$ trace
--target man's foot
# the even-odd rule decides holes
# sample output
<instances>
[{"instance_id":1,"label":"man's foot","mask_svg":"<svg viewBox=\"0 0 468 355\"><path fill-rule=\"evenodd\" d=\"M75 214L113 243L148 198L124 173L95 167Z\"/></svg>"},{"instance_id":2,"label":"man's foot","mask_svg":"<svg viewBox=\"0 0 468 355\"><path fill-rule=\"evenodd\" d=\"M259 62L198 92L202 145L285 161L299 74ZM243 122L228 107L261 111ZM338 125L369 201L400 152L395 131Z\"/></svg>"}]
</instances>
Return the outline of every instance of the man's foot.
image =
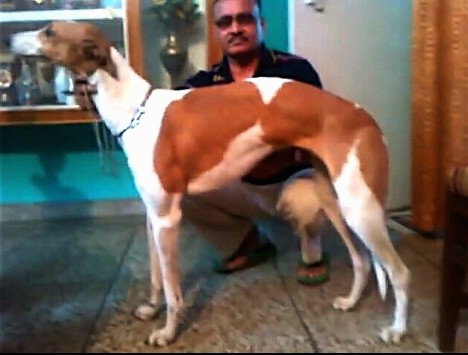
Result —
<instances>
[{"instance_id":1,"label":"man's foot","mask_svg":"<svg viewBox=\"0 0 468 355\"><path fill-rule=\"evenodd\" d=\"M236 253L232 256L215 264L215 271L221 273L230 273L252 267L264 262L275 257L277 253L275 245L271 242L261 243L259 232L256 227L251 229Z\"/></svg>"},{"instance_id":2,"label":"man's foot","mask_svg":"<svg viewBox=\"0 0 468 355\"><path fill-rule=\"evenodd\" d=\"M301 257L298 262L297 277L297 281L302 284L307 285L318 285L324 283L329 280L329 261L328 256L325 252L320 261L308 264L303 261Z\"/></svg>"}]
</instances>

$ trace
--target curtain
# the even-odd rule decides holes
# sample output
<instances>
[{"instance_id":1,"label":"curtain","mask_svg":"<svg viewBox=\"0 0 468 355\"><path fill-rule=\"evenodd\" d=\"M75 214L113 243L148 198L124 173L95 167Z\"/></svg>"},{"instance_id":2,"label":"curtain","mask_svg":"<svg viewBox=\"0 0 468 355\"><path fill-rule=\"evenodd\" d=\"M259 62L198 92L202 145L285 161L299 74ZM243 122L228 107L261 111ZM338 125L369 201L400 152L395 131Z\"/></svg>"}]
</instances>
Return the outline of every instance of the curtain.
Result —
<instances>
[{"instance_id":1,"label":"curtain","mask_svg":"<svg viewBox=\"0 0 468 355\"><path fill-rule=\"evenodd\" d=\"M455 165L468 165L468 0L414 0L413 5L412 92L412 197L412 217L415 227L425 231L433 231L443 227L445 206L444 193L449 168Z\"/></svg>"}]
</instances>

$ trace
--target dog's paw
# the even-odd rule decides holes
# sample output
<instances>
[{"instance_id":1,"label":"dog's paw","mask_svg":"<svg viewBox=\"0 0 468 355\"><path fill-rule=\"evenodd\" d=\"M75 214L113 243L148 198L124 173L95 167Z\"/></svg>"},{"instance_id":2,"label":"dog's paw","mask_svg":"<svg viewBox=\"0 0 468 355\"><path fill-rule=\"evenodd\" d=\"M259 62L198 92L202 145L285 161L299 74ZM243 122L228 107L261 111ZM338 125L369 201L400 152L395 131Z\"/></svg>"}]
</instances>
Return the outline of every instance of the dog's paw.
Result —
<instances>
[{"instance_id":1,"label":"dog's paw","mask_svg":"<svg viewBox=\"0 0 468 355\"><path fill-rule=\"evenodd\" d=\"M133 313L135 317L141 320L149 320L153 319L156 315L158 309L157 305L144 303L140 305L135 309Z\"/></svg>"},{"instance_id":2,"label":"dog's paw","mask_svg":"<svg viewBox=\"0 0 468 355\"><path fill-rule=\"evenodd\" d=\"M148 338L148 344L152 346L165 346L172 342L174 340L175 332L171 329L169 327L165 327L157 330L153 330L152 332Z\"/></svg>"},{"instance_id":3,"label":"dog's paw","mask_svg":"<svg viewBox=\"0 0 468 355\"><path fill-rule=\"evenodd\" d=\"M392 343L399 344L401 341L406 332L406 329L402 329L394 326L390 326L390 327L383 328L380 333L380 339L384 342L388 344L388 343Z\"/></svg>"},{"instance_id":4,"label":"dog's paw","mask_svg":"<svg viewBox=\"0 0 468 355\"><path fill-rule=\"evenodd\" d=\"M349 297L338 297L333 301L333 305L334 309L345 311L347 311L354 307L354 306L356 302Z\"/></svg>"}]
</instances>

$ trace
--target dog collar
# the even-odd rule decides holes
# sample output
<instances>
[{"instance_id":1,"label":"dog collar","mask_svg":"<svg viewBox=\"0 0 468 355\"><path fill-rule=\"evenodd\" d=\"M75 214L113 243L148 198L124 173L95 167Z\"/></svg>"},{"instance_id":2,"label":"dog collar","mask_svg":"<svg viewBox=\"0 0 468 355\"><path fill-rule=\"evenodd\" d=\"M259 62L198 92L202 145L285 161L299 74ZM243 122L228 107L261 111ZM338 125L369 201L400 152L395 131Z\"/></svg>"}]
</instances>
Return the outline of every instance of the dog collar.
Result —
<instances>
[{"instance_id":1,"label":"dog collar","mask_svg":"<svg viewBox=\"0 0 468 355\"><path fill-rule=\"evenodd\" d=\"M132 117L130 121L130 124L124 129L121 132L114 135L117 139L121 138L126 131L135 127L140 123L140 119L145 113L145 107L146 103L150 96L154 88L150 87L145 97L135 113Z\"/></svg>"}]
</instances>

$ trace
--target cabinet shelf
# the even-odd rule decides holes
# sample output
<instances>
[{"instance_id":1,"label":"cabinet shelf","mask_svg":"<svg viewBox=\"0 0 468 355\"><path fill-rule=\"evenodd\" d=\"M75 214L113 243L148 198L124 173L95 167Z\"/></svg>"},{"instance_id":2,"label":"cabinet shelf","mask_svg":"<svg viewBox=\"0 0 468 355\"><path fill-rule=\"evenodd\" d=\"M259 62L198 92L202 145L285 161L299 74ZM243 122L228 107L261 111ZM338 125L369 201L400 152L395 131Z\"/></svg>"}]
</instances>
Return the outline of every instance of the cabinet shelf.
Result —
<instances>
[{"instance_id":1,"label":"cabinet shelf","mask_svg":"<svg viewBox=\"0 0 468 355\"><path fill-rule=\"evenodd\" d=\"M60 109L48 109L48 106L42 107L36 107L38 108L26 110L24 109L20 110L0 111L0 126L33 125L63 124L82 123L88 123L97 122L96 118L89 113L83 111L76 106L71 106Z\"/></svg>"},{"instance_id":2,"label":"cabinet shelf","mask_svg":"<svg viewBox=\"0 0 468 355\"><path fill-rule=\"evenodd\" d=\"M8 40L12 33L37 29L48 22L56 20L90 21L100 26L112 42L126 53L130 63L137 73L144 76L143 63L140 14L140 0L122 0L122 7L116 8L70 9L63 9L27 11L0 11L0 62L2 71L12 65L12 56L9 52ZM0 127L4 125L40 125L96 122L96 118L89 113L83 111L76 105L57 104L53 101L49 104L39 104L31 106L17 105L19 100L14 100L13 105L0 106ZM35 76L40 79L40 103L51 97L50 83L55 81L46 78L40 69L45 67L41 64L32 63L27 65L36 65Z\"/></svg>"},{"instance_id":3,"label":"cabinet shelf","mask_svg":"<svg viewBox=\"0 0 468 355\"><path fill-rule=\"evenodd\" d=\"M36 21L75 20L83 20L122 19L124 15L123 9L103 8L99 9L85 9L63 10L52 10L30 11L21 11L1 12L0 23L16 23Z\"/></svg>"},{"instance_id":4,"label":"cabinet shelf","mask_svg":"<svg viewBox=\"0 0 468 355\"><path fill-rule=\"evenodd\" d=\"M74 109L79 109L79 105L56 105L52 104L51 105L47 105L25 106L6 106L0 107L0 112L19 111L46 111L53 110Z\"/></svg>"}]
</instances>

